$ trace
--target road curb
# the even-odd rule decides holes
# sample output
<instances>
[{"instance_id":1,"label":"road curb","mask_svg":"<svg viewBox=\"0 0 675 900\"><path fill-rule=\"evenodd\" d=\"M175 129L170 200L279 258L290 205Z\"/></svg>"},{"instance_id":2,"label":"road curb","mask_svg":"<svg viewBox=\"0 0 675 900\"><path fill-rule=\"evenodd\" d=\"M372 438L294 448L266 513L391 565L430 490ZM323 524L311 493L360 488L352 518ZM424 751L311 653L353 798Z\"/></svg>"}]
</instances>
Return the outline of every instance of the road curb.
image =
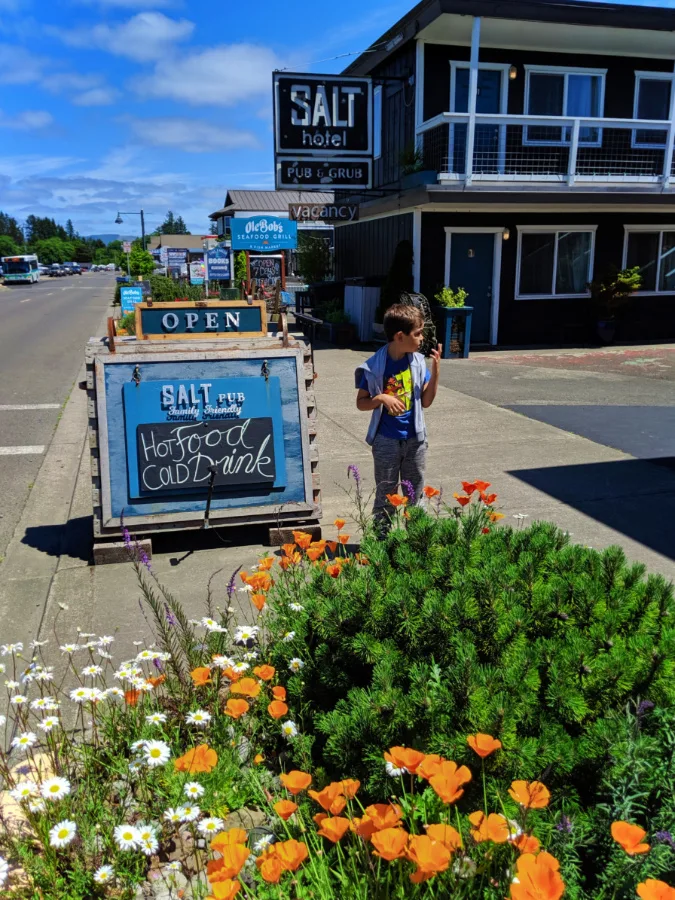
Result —
<instances>
[{"instance_id":1,"label":"road curb","mask_svg":"<svg viewBox=\"0 0 675 900\"><path fill-rule=\"evenodd\" d=\"M83 360L48 446L23 512L7 547L5 558L0 565L0 635L3 641L22 641L25 646L38 635L52 586L65 546L66 533L83 457L88 447L87 440L88 413L86 392L78 389L78 383L87 377ZM106 334L107 319L111 313L112 301L98 325L97 334Z\"/></svg>"}]
</instances>

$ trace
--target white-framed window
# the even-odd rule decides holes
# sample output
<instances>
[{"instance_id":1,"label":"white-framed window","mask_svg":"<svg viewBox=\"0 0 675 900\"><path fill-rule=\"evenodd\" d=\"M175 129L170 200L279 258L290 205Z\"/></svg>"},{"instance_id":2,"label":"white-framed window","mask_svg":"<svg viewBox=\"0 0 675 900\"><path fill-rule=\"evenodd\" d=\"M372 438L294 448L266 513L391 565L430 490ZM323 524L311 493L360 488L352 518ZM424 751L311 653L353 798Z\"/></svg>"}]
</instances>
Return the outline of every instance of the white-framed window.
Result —
<instances>
[{"instance_id":1,"label":"white-framed window","mask_svg":"<svg viewBox=\"0 0 675 900\"><path fill-rule=\"evenodd\" d=\"M373 97L373 139L374 159L380 159L382 152L382 95L383 89L381 85L374 88Z\"/></svg>"},{"instance_id":2,"label":"white-framed window","mask_svg":"<svg viewBox=\"0 0 675 900\"><path fill-rule=\"evenodd\" d=\"M516 300L532 299L588 297L589 293L587 285L592 279L596 226L518 226L518 235L516 282Z\"/></svg>"},{"instance_id":3,"label":"white-framed window","mask_svg":"<svg viewBox=\"0 0 675 900\"><path fill-rule=\"evenodd\" d=\"M606 69L573 68L549 66L529 66L525 65L525 115L600 118L604 116L604 105ZM524 129L523 142L527 145L542 146L571 144L572 127L552 127L528 126ZM580 129L579 140L585 146L600 146L602 142L602 131L598 128L586 126Z\"/></svg>"},{"instance_id":4,"label":"white-framed window","mask_svg":"<svg viewBox=\"0 0 675 900\"><path fill-rule=\"evenodd\" d=\"M671 107L674 75L670 73L648 72L636 71L633 119L640 119L669 121L671 116ZM632 147L661 149L665 148L667 139L667 131L658 131L650 129L635 129L632 133Z\"/></svg>"},{"instance_id":5,"label":"white-framed window","mask_svg":"<svg viewBox=\"0 0 675 900\"><path fill-rule=\"evenodd\" d=\"M640 225L625 225L624 229L625 233L624 245L623 268L639 266L642 278L639 294L675 294L675 227L671 230L664 229L660 226Z\"/></svg>"}]
</instances>

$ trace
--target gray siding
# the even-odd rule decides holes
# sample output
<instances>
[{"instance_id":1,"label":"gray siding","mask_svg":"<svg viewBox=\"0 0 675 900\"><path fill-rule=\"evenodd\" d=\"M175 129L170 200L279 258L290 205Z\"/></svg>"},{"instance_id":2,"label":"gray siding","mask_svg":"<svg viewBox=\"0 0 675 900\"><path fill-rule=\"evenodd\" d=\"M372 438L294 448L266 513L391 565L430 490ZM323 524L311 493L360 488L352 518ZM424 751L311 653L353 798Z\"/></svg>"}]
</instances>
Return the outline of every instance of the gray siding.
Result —
<instances>
[{"instance_id":1,"label":"gray siding","mask_svg":"<svg viewBox=\"0 0 675 900\"><path fill-rule=\"evenodd\" d=\"M335 227L335 240L336 280L340 281L349 277L385 277L391 264L396 246L402 240L412 241L413 221L412 213L389 216L380 219Z\"/></svg>"}]
</instances>

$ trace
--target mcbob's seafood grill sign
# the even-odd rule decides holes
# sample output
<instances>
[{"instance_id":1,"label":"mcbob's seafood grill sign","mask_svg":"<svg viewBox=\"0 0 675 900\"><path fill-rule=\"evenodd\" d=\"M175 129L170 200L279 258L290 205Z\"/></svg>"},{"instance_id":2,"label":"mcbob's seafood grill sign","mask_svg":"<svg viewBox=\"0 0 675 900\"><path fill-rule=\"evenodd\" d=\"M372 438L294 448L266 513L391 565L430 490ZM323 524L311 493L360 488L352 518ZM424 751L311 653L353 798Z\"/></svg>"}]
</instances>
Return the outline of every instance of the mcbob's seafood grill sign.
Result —
<instances>
[{"instance_id":1,"label":"mcbob's seafood grill sign","mask_svg":"<svg viewBox=\"0 0 675 900\"><path fill-rule=\"evenodd\" d=\"M275 158L277 188L291 188L320 189L330 185L345 188L370 188L372 184L373 131L372 112L372 83L371 79L334 75L291 74L278 72L273 75L275 124Z\"/></svg>"}]
</instances>

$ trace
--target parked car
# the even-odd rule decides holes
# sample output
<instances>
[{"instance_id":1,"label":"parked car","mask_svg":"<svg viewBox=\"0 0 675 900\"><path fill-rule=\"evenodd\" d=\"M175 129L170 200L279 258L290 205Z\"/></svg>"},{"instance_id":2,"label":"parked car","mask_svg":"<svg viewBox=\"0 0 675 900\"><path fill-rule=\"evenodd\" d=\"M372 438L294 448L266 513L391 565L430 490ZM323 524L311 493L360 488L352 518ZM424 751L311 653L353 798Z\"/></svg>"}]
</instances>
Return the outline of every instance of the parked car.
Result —
<instances>
[{"instance_id":1,"label":"parked car","mask_svg":"<svg viewBox=\"0 0 675 900\"><path fill-rule=\"evenodd\" d=\"M50 269L49 273L51 277L63 277L66 273L62 265L57 263L52 263L49 268Z\"/></svg>"},{"instance_id":2,"label":"parked car","mask_svg":"<svg viewBox=\"0 0 675 900\"><path fill-rule=\"evenodd\" d=\"M42 276L47 276L51 274L50 266L40 264L38 268L39 268L39 274Z\"/></svg>"}]
</instances>

